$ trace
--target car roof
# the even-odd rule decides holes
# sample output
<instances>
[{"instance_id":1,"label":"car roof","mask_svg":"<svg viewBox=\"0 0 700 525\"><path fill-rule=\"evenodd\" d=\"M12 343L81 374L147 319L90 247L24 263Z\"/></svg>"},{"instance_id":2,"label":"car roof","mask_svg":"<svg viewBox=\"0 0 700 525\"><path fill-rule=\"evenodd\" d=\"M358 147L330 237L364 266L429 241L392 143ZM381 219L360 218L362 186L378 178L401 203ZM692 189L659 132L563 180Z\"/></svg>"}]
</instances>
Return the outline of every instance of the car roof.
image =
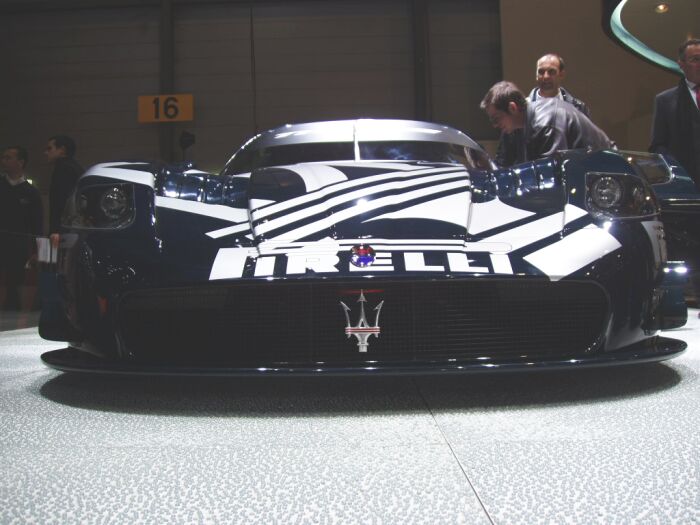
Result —
<instances>
[{"instance_id":1,"label":"car roof","mask_svg":"<svg viewBox=\"0 0 700 525\"><path fill-rule=\"evenodd\" d=\"M284 125L264 132L249 141L246 146L254 141L257 147L266 147L308 143L333 142L353 142L396 141L423 141L442 142L460 145L480 150L484 149L465 134L449 126L421 121L393 119L357 119L347 120L325 121Z\"/></svg>"}]
</instances>

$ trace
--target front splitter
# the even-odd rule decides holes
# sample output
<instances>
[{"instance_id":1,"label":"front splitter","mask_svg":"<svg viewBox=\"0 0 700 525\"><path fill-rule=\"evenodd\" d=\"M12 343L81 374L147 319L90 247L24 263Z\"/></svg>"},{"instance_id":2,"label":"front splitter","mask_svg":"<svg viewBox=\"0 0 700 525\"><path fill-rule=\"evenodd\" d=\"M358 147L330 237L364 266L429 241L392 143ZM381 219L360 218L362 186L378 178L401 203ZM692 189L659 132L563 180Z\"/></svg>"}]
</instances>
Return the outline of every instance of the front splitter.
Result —
<instances>
[{"instance_id":1,"label":"front splitter","mask_svg":"<svg viewBox=\"0 0 700 525\"><path fill-rule=\"evenodd\" d=\"M266 376L289 375L317 376L326 375L374 375L472 373L489 373L598 367L663 361L678 356L688 347L684 341L658 336L652 344L635 345L626 350L576 358L529 361L494 361L486 362L462 361L402 362L382 364L354 364L330 366L324 363L308 366L280 365L265 367L241 367L159 364L104 360L93 355L71 348L52 351L42 354L41 359L48 367L65 372L135 375L237 376Z\"/></svg>"}]
</instances>

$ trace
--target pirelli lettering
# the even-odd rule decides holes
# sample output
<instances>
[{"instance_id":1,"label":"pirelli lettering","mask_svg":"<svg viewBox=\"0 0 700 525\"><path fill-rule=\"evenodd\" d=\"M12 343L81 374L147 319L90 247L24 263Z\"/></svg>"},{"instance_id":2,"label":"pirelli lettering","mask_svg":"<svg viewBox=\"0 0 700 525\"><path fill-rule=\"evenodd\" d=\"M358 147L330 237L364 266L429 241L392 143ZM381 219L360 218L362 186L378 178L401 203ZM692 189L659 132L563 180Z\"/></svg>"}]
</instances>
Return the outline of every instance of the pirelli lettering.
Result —
<instances>
[{"instance_id":1,"label":"pirelli lettering","mask_svg":"<svg viewBox=\"0 0 700 525\"><path fill-rule=\"evenodd\" d=\"M221 248L218 253L214 262L210 276L210 280L296 276L311 274L372 274L390 272L399 272L485 274L503 274L512 275L513 271L507 253L473 252L441 252L435 251L377 252L375 261L371 266L360 268L350 263L350 254L346 251L324 253L320 252L312 253L302 250L270 255L258 255L255 249L245 248Z\"/></svg>"}]
</instances>

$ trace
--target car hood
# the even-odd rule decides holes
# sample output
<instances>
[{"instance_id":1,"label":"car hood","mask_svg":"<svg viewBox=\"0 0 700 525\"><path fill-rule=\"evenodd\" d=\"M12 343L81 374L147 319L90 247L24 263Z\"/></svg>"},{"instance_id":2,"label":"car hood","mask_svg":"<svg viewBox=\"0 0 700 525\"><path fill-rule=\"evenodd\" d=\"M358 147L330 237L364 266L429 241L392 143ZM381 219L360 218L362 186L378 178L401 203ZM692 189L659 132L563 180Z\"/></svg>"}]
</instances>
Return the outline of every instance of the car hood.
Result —
<instances>
[{"instance_id":1,"label":"car hood","mask_svg":"<svg viewBox=\"0 0 700 525\"><path fill-rule=\"evenodd\" d=\"M310 276L361 276L362 272L390 274L465 275L473 273L507 275L518 273L549 276L558 279L619 248L619 243L603 229L593 224L587 210L568 202L568 193L553 163L543 162L490 172L466 169L459 165L418 162L372 162L319 163L267 168L254 171L249 182L245 242L219 248L210 275L210 280L240 278L306 278ZM582 258L575 254L578 244L590 246Z\"/></svg>"},{"instance_id":2,"label":"car hood","mask_svg":"<svg viewBox=\"0 0 700 525\"><path fill-rule=\"evenodd\" d=\"M562 231L565 202L561 186L533 192L522 184L522 174L502 173L500 182L493 174L468 170L460 165L419 162L374 162L310 163L256 170L251 176L249 191L249 213L251 232L257 244L268 242L308 242L322 239L355 240L383 238L404 239L482 241L497 234L499 242L509 242L502 230L510 224L516 225L538 216L550 216L549 234ZM528 236L528 230L520 229L513 235ZM519 185L513 184L514 177Z\"/></svg>"},{"instance_id":3,"label":"car hood","mask_svg":"<svg viewBox=\"0 0 700 525\"><path fill-rule=\"evenodd\" d=\"M472 205L472 176L463 166L417 162L349 162L329 164L302 164L258 170L252 174L249 189L249 212L252 233L257 243L273 241L280 242L300 242L329 238L337 240L381 238L402 239L467 239L470 235L488 228L484 221L489 214L470 216ZM525 211L512 209L518 215L524 217L531 213Z\"/></svg>"}]
</instances>

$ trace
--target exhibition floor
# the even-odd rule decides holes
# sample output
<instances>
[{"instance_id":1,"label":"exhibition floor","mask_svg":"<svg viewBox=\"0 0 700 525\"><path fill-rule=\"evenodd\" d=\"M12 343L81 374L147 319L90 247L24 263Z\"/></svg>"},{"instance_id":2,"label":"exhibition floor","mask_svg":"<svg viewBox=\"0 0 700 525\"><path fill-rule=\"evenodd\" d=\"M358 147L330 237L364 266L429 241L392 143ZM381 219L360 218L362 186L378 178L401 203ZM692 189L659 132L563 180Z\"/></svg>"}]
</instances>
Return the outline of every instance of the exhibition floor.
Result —
<instances>
[{"instance_id":1,"label":"exhibition floor","mask_svg":"<svg viewBox=\"0 0 700 525\"><path fill-rule=\"evenodd\" d=\"M44 367L39 354L62 345L41 340L33 328L0 332L0 523L442 523L495 524L576 523L700 523L700 321L697 309L690 309L688 326L666 334L689 342L683 355L664 363L588 370L505 375L350 378L208 378L118 377L65 374Z\"/></svg>"}]
</instances>

